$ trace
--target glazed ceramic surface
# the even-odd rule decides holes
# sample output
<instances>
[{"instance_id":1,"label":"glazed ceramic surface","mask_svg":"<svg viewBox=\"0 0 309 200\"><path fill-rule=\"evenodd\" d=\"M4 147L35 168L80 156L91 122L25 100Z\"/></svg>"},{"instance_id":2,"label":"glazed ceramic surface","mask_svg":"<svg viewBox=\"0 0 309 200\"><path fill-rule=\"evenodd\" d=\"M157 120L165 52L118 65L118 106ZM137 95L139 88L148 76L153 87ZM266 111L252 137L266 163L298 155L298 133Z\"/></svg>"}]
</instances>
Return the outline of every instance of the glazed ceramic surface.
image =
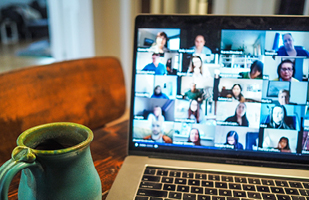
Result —
<instances>
[{"instance_id":1,"label":"glazed ceramic surface","mask_svg":"<svg viewBox=\"0 0 309 200\"><path fill-rule=\"evenodd\" d=\"M54 123L46 124L29 129L21 134L17 140L17 147L13 150L11 159L1 166L0 171L0 199L8 200L8 189L11 181L16 173L22 170L20 183L18 193L19 200L36 200L40 199L63 200L67 199L82 200L93 200L102 199L101 182L98 174L94 166L90 151L90 143L93 138L93 134L91 130L84 126L75 123L60 122Z\"/></svg>"}]
</instances>

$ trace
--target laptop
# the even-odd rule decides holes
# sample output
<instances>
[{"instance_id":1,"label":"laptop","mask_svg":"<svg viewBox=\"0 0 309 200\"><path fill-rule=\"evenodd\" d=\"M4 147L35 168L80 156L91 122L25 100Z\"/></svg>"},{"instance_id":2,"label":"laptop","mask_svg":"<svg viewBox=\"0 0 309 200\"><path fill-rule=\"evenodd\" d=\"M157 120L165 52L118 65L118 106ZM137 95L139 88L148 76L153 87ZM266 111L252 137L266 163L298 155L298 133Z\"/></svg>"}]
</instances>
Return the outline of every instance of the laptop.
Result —
<instances>
[{"instance_id":1,"label":"laptop","mask_svg":"<svg viewBox=\"0 0 309 200\"><path fill-rule=\"evenodd\" d=\"M309 17L299 16L220 16L214 15L200 16L178 15L141 15L136 17L135 24L133 66L130 120L128 143L128 154L109 192L107 199L206 199L211 200L232 199L309 199L309 120L308 105L309 101L308 86L309 62Z\"/></svg>"}]
</instances>

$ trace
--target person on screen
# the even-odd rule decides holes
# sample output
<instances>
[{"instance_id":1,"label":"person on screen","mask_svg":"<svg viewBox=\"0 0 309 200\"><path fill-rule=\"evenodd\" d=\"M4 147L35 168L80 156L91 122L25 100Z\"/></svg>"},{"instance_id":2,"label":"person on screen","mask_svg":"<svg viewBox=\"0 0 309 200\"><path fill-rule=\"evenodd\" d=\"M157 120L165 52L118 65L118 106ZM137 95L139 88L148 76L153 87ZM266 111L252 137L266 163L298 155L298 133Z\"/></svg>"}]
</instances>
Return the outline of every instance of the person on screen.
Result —
<instances>
[{"instance_id":1,"label":"person on screen","mask_svg":"<svg viewBox=\"0 0 309 200\"><path fill-rule=\"evenodd\" d=\"M152 98L167 99L169 99L167 95L163 93L162 92L161 86L159 85L157 85L154 89L154 91L151 97Z\"/></svg>"},{"instance_id":2,"label":"person on screen","mask_svg":"<svg viewBox=\"0 0 309 200\"><path fill-rule=\"evenodd\" d=\"M291 152L290 146L289 145L289 141L287 137L281 137L276 148L274 149L277 149L281 151L282 152Z\"/></svg>"},{"instance_id":3,"label":"person on screen","mask_svg":"<svg viewBox=\"0 0 309 200\"><path fill-rule=\"evenodd\" d=\"M225 145L233 145L234 148L232 149L244 149L242 144L238 142L239 137L238 136L237 132L235 131L229 131L227 134L226 138L226 142Z\"/></svg>"},{"instance_id":4,"label":"person on screen","mask_svg":"<svg viewBox=\"0 0 309 200\"><path fill-rule=\"evenodd\" d=\"M192 119L195 120L196 123L202 123L204 119L204 116L199 104L198 101L195 100L191 100L189 104L188 113L188 119Z\"/></svg>"},{"instance_id":5,"label":"person on screen","mask_svg":"<svg viewBox=\"0 0 309 200\"><path fill-rule=\"evenodd\" d=\"M202 98L203 92L196 88L196 84L194 83L191 84L191 89L184 94L184 98L187 98L191 100L198 100L196 101L200 102L204 99Z\"/></svg>"},{"instance_id":6,"label":"person on screen","mask_svg":"<svg viewBox=\"0 0 309 200\"><path fill-rule=\"evenodd\" d=\"M203 62L200 56L192 56L191 58L190 65L188 69L188 73L192 74L193 79L194 78L207 77L211 77L208 68L204 68L204 72L203 69Z\"/></svg>"},{"instance_id":7,"label":"person on screen","mask_svg":"<svg viewBox=\"0 0 309 200\"><path fill-rule=\"evenodd\" d=\"M294 42L294 38L293 38L291 33L290 33L283 34L282 39L283 39L284 47L284 48L280 47L277 53L278 56L309 56L309 52L303 48L302 47L296 48L295 49Z\"/></svg>"},{"instance_id":8,"label":"person on screen","mask_svg":"<svg viewBox=\"0 0 309 200\"><path fill-rule=\"evenodd\" d=\"M250 72L241 72L240 74L241 78L248 79L262 79L263 77L263 68L264 64L261 61L257 60L253 62L250 67Z\"/></svg>"},{"instance_id":9,"label":"person on screen","mask_svg":"<svg viewBox=\"0 0 309 200\"><path fill-rule=\"evenodd\" d=\"M169 58L168 60L167 58L166 67L168 75L177 75L177 70L172 67L172 58Z\"/></svg>"},{"instance_id":10,"label":"person on screen","mask_svg":"<svg viewBox=\"0 0 309 200\"><path fill-rule=\"evenodd\" d=\"M188 142L191 142L195 145L199 146L201 145L200 141L201 141L199 130L195 128L192 128L190 131L189 135Z\"/></svg>"},{"instance_id":11,"label":"person on screen","mask_svg":"<svg viewBox=\"0 0 309 200\"><path fill-rule=\"evenodd\" d=\"M232 93L227 95L228 98L233 98L231 99L236 100L240 102L245 102L245 99L241 92L242 92L242 88L240 84L234 84L231 89Z\"/></svg>"},{"instance_id":12,"label":"person on screen","mask_svg":"<svg viewBox=\"0 0 309 200\"><path fill-rule=\"evenodd\" d=\"M281 89L278 94L278 101L280 105L284 105L289 104L289 102L290 94L288 90L282 89Z\"/></svg>"},{"instance_id":13,"label":"person on screen","mask_svg":"<svg viewBox=\"0 0 309 200\"><path fill-rule=\"evenodd\" d=\"M288 59L286 60L284 60L278 65L277 70L278 78L274 79L274 81L294 81L299 82L298 80L294 78L295 72L295 67L294 62Z\"/></svg>"},{"instance_id":14,"label":"person on screen","mask_svg":"<svg viewBox=\"0 0 309 200\"><path fill-rule=\"evenodd\" d=\"M248 127L249 125L248 118L247 120L246 113L246 107L245 103L239 103L236 108L235 113L233 116L228 117L225 121L226 122L236 122L238 126L244 126Z\"/></svg>"},{"instance_id":15,"label":"person on screen","mask_svg":"<svg viewBox=\"0 0 309 200\"><path fill-rule=\"evenodd\" d=\"M168 38L166 33L164 32L158 32L156 38L156 40L149 49L149 51L157 53L164 53L169 51L169 49L165 47L167 40L168 42Z\"/></svg>"},{"instance_id":16,"label":"person on screen","mask_svg":"<svg viewBox=\"0 0 309 200\"><path fill-rule=\"evenodd\" d=\"M152 121L151 126L151 128L152 134L147 136L142 139L147 140L152 140L159 143L172 143L172 139L169 137L163 134L162 128L163 122L157 121Z\"/></svg>"},{"instance_id":17,"label":"person on screen","mask_svg":"<svg viewBox=\"0 0 309 200\"><path fill-rule=\"evenodd\" d=\"M162 110L160 106L155 106L153 109L153 113L150 113L148 116L147 120L151 122L156 121L162 122L161 123L162 125L165 120L165 118L162 114Z\"/></svg>"},{"instance_id":18,"label":"person on screen","mask_svg":"<svg viewBox=\"0 0 309 200\"><path fill-rule=\"evenodd\" d=\"M152 63L147 64L142 70L143 71L151 71L155 72L155 75L163 75L167 74L166 66L163 66L165 65L159 62L160 60L160 55L156 53L153 53L152 56Z\"/></svg>"},{"instance_id":19,"label":"person on screen","mask_svg":"<svg viewBox=\"0 0 309 200\"><path fill-rule=\"evenodd\" d=\"M270 121L267 125L268 128L285 129L296 129L291 125L287 124L287 113L285 107L282 105L278 105L273 107L272 107L270 115Z\"/></svg>"},{"instance_id":20,"label":"person on screen","mask_svg":"<svg viewBox=\"0 0 309 200\"><path fill-rule=\"evenodd\" d=\"M195 46L191 47L191 49L194 49L194 54L199 54L210 55L212 52L208 47L204 46L206 42L204 36L202 35L197 35L195 38L195 42L194 40Z\"/></svg>"}]
</instances>

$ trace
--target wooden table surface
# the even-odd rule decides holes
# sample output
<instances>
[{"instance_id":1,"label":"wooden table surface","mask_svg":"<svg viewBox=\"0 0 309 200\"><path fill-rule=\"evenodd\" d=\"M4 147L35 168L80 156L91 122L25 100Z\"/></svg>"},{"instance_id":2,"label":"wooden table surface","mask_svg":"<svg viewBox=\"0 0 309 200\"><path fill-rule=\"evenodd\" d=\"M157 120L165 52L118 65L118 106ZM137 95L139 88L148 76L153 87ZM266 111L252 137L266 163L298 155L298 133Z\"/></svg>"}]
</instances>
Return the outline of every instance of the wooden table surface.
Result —
<instances>
[{"instance_id":1,"label":"wooden table surface","mask_svg":"<svg viewBox=\"0 0 309 200\"><path fill-rule=\"evenodd\" d=\"M94 139L91 143L90 147L95 167L99 174L101 180L102 186L102 199L105 199L112 184L122 164L127 153L127 134L129 121L127 120L114 125L94 130ZM18 200L17 193L20 175L19 173L13 180L10 186L9 195L9 200Z\"/></svg>"}]
</instances>

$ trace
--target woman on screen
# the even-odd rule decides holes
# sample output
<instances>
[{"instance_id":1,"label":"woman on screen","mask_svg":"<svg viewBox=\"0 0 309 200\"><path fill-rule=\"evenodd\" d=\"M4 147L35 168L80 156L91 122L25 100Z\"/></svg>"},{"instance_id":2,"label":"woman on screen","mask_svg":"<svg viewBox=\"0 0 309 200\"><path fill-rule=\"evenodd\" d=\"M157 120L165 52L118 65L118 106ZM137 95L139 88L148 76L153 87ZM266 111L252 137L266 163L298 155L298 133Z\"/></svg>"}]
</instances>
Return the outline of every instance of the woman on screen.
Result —
<instances>
[{"instance_id":1,"label":"woman on screen","mask_svg":"<svg viewBox=\"0 0 309 200\"><path fill-rule=\"evenodd\" d=\"M250 72L241 72L240 74L241 78L252 79L262 79L263 77L263 65L264 65L261 61L257 60L252 63L250 68Z\"/></svg>"},{"instance_id":2,"label":"woman on screen","mask_svg":"<svg viewBox=\"0 0 309 200\"><path fill-rule=\"evenodd\" d=\"M237 123L238 126L244 126L248 127L249 125L248 118L247 120L246 113L246 107L245 103L239 103L236 108L235 113L233 116L229 117L224 121L227 122L232 122Z\"/></svg>"},{"instance_id":3,"label":"woman on screen","mask_svg":"<svg viewBox=\"0 0 309 200\"><path fill-rule=\"evenodd\" d=\"M235 131L229 131L227 134L226 138L226 142L225 145L233 145L234 148L232 149L243 149L243 145L240 143L238 141L239 138L237 132Z\"/></svg>"},{"instance_id":4,"label":"woman on screen","mask_svg":"<svg viewBox=\"0 0 309 200\"><path fill-rule=\"evenodd\" d=\"M188 142L191 142L195 145L201 146L199 145L201 145L200 140L201 142L199 130L195 128L192 128L190 131L189 135Z\"/></svg>"},{"instance_id":5,"label":"woman on screen","mask_svg":"<svg viewBox=\"0 0 309 200\"><path fill-rule=\"evenodd\" d=\"M147 120L152 123L154 121L159 121L162 125L165 120L165 118L162 114L162 110L160 106L155 106L153 109L153 113L150 113L148 116Z\"/></svg>"},{"instance_id":6,"label":"woman on screen","mask_svg":"<svg viewBox=\"0 0 309 200\"><path fill-rule=\"evenodd\" d=\"M270 115L270 121L267 125L268 128L285 129L295 129L291 124L287 124L287 113L285 107L282 105L278 105L273 107L272 107Z\"/></svg>"},{"instance_id":7,"label":"woman on screen","mask_svg":"<svg viewBox=\"0 0 309 200\"><path fill-rule=\"evenodd\" d=\"M236 100L240 102L245 102L245 99L241 92L242 92L242 88L240 84L234 84L231 89L232 93L227 95L228 98L233 98L231 99Z\"/></svg>"},{"instance_id":8,"label":"woman on screen","mask_svg":"<svg viewBox=\"0 0 309 200\"><path fill-rule=\"evenodd\" d=\"M284 105L289 104L289 102L290 94L288 90L282 89L281 89L278 94L278 101L280 105Z\"/></svg>"},{"instance_id":9,"label":"woman on screen","mask_svg":"<svg viewBox=\"0 0 309 200\"><path fill-rule=\"evenodd\" d=\"M203 68L203 62L200 56L192 56L191 58L190 65L188 69L188 73L192 74L193 79L194 78L205 77L210 77L210 73L208 69L209 68L204 68L204 71Z\"/></svg>"},{"instance_id":10,"label":"woman on screen","mask_svg":"<svg viewBox=\"0 0 309 200\"><path fill-rule=\"evenodd\" d=\"M289 146L289 141L287 137L281 137L278 143L278 146L275 148L278 149L282 152L291 152L291 150Z\"/></svg>"},{"instance_id":11,"label":"woman on screen","mask_svg":"<svg viewBox=\"0 0 309 200\"><path fill-rule=\"evenodd\" d=\"M286 60L284 60L278 65L277 70L278 78L274 79L274 81L293 81L298 82L300 81L294 78L295 72L295 67L294 62L288 59Z\"/></svg>"},{"instance_id":12,"label":"woman on screen","mask_svg":"<svg viewBox=\"0 0 309 200\"><path fill-rule=\"evenodd\" d=\"M291 33L287 33L282 35L282 39L284 44L284 46L280 48L279 49L277 53L278 56L304 56L308 57L309 56L309 52L306 50L301 46L295 47L294 44L294 38L293 38Z\"/></svg>"},{"instance_id":13,"label":"woman on screen","mask_svg":"<svg viewBox=\"0 0 309 200\"><path fill-rule=\"evenodd\" d=\"M155 43L153 43L153 44L149 49L149 51L157 53L162 53L167 52L170 50L166 47L166 43L168 40L167 34L164 32L158 32L157 34Z\"/></svg>"},{"instance_id":14,"label":"woman on screen","mask_svg":"<svg viewBox=\"0 0 309 200\"><path fill-rule=\"evenodd\" d=\"M204 119L203 113L198 102L199 101L193 100L191 100L189 105L188 114L188 119L192 119L195 120L196 123L202 123Z\"/></svg>"},{"instance_id":15,"label":"woman on screen","mask_svg":"<svg viewBox=\"0 0 309 200\"><path fill-rule=\"evenodd\" d=\"M154 92L151 97L152 98L156 98L165 99L169 99L167 95L163 93L162 92L161 86L159 85L158 85L154 88Z\"/></svg>"}]
</instances>

